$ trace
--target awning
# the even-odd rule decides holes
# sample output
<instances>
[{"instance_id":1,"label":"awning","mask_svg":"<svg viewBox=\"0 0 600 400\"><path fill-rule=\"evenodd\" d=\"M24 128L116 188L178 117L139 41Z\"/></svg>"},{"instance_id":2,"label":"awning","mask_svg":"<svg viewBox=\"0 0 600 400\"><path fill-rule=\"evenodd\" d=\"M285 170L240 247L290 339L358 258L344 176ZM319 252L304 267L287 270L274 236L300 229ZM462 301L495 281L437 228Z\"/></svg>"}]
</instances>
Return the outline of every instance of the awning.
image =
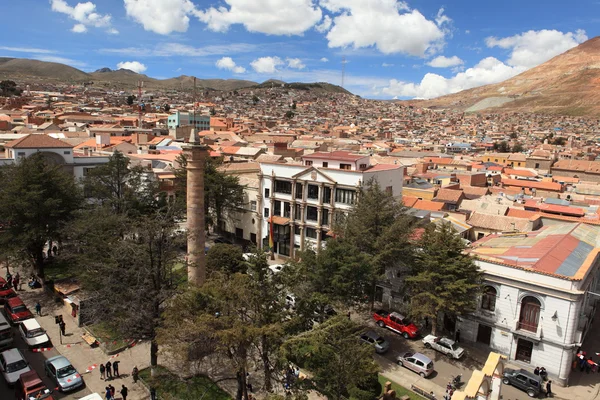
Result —
<instances>
[{"instance_id":1,"label":"awning","mask_svg":"<svg viewBox=\"0 0 600 400\"><path fill-rule=\"evenodd\" d=\"M79 290L81 288L80 287L79 283L66 281L67 282L56 282L54 285L54 290L66 296L75 292Z\"/></svg>"},{"instance_id":2,"label":"awning","mask_svg":"<svg viewBox=\"0 0 600 400\"><path fill-rule=\"evenodd\" d=\"M284 226L289 224L290 221L289 218L287 218L279 216L272 216L271 219L270 219L273 224L280 225Z\"/></svg>"}]
</instances>

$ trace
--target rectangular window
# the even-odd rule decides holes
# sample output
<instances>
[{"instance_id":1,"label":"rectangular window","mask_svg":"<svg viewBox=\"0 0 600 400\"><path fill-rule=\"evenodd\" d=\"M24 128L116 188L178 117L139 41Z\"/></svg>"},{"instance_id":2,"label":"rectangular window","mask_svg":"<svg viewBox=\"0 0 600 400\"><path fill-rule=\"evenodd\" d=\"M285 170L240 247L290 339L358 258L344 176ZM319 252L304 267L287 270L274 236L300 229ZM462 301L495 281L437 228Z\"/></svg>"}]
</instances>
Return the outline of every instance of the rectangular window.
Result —
<instances>
[{"instance_id":1,"label":"rectangular window","mask_svg":"<svg viewBox=\"0 0 600 400\"><path fill-rule=\"evenodd\" d=\"M351 170L351 164L342 164L341 162L340 167L340 169L345 170Z\"/></svg>"},{"instance_id":2,"label":"rectangular window","mask_svg":"<svg viewBox=\"0 0 600 400\"><path fill-rule=\"evenodd\" d=\"M387 186L385 190L387 194L391 195L393 194L393 190L392 186Z\"/></svg>"},{"instance_id":3,"label":"rectangular window","mask_svg":"<svg viewBox=\"0 0 600 400\"><path fill-rule=\"evenodd\" d=\"M300 204L296 204L295 206L294 219L299 220L301 220L301 206Z\"/></svg>"},{"instance_id":4,"label":"rectangular window","mask_svg":"<svg viewBox=\"0 0 600 400\"><path fill-rule=\"evenodd\" d=\"M291 206L289 202L284 202L283 205L283 217L288 218L292 217L291 216Z\"/></svg>"},{"instance_id":5,"label":"rectangular window","mask_svg":"<svg viewBox=\"0 0 600 400\"><path fill-rule=\"evenodd\" d=\"M313 228L308 227L306 228L305 229L306 233L306 237L308 238L317 239L317 230Z\"/></svg>"},{"instance_id":6,"label":"rectangular window","mask_svg":"<svg viewBox=\"0 0 600 400\"><path fill-rule=\"evenodd\" d=\"M302 199L303 197L303 185L300 183L296 183L296 187L295 198L298 199Z\"/></svg>"},{"instance_id":7,"label":"rectangular window","mask_svg":"<svg viewBox=\"0 0 600 400\"><path fill-rule=\"evenodd\" d=\"M362 170L367 168L367 164L360 164L359 168Z\"/></svg>"},{"instance_id":8,"label":"rectangular window","mask_svg":"<svg viewBox=\"0 0 600 400\"><path fill-rule=\"evenodd\" d=\"M238 238L243 239L243 229L237 228L235 228L235 236Z\"/></svg>"},{"instance_id":9,"label":"rectangular window","mask_svg":"<svg viewBox=\"0 0 600 400\"><path fill-rule=\"evenodd\" d=\"M291 182L287 181L275 180L275 188L274 190L276 193L291 194L292 190L292 186Z\"/></svg>"},{"instance_id":10,"label":"rectangular window","mask_svg":"<svg viewBox=\"0 0 600 400\"><path fill-rule=\"evenodd\" d=\"M294 234L299 235L300 233L300 227L297 225L295 225L294 230Z\"/></svg>"},{"instance_id":11,"label":"rectangular window","mask_svg":"<svg viewBox=\"0 0 600 400\"><path fill-rule=\"evenodd\" d=\"M257 209L257 201L250 201L250 207L251 211L256 211Z\"/></svg>"},{"instance_id":12,"label":"rectangular window","mask_svg":"<svg viewBox=\"0 0 600 400\"><path fill-rule=\"evenodd\" d=\"M356 192L354 190L340 189L336 189L335 196L335 201L341 203L350 205L354 204Z\"/></svg>"},{"instance_id":13,"label":"rectangular window","mask_svg":"<svg viewBox=\"0 0 600 400\"><path fill-rule=\"evenodd\" d=\"M268 199L270 196L270 190L269 188L265 188L264 191L265 194L264 195L265 199Z\"/></svg>"},{"instance_id":14,"label":"rectangular window","mask_svg":"<svg viewBox=\"0 0 600 400\"><path fill-rule=\"evenodd\" d=\"M321 224L324 225L329 225L329 210L324 208L322 211L322 220Z\"/></svg>"},{"instance_id":15,"label":"rectangular window","mask_svg":"<svg viewBox=\"0 0 600 400\"><path fill-rule=\"evenodd\" d=\"M305 160L305 166L312 166L313 162L314 161L309 160Z\"/></svg>"},{"instance_id":16,"label":"rectangular window","mask_svg":"<svg viewBox=\"0 0 600 400\"><path fill-rule=\"evenodd\" d=\"M316 185L308 185L308 189L307 198L310 199L318 199L319 189L320 188Z\"/></svg>"},{"instance_id":17,"label":"rectangular window","mask_svg":"<svg viewBox=\"0 0 600 400\"><path fill-rule=\"evenodd\" d=\"M540 165L539 163L535 163L535 169L537 169L541 166Z\"/></svg>"},{"instance_id":18,"label":"rectangular window","mask_svg":"<svg viewBox=\"0 0 600 400\"><path fill-rule=\"evenodd\" d=\"M318 219L318 212L316 207L308 206L307 205L306 212L307 212L306 216L306 220L313 221L315 221L315 223Z\"/></svg>"},{"instance_id":19,"label":"rectangular window","mask_svg":"<svg viewBox=\"0 0 600 400\"><path fill-rule=\"evenodd\" d=\"M322 167L327 168L328 166L328 162L323 162L322 165Z\"/></svg>"},{"instance_id":20,"label":"rectangular window","mask_svg":"<svg viewBox=\"0 0 600 400\"><path fill-rule=\"evenodd\" d=\"M324 187L323 190L323 202L326 203L330 203L331 201L331 195L332 189L329 187Z\"/></svg>"},{"instance_id":21,"label":"rectangular window","mask_svg":"<svg viewBox=\"0 0 600 400\"><path fill-rule=\"evenodd\" d=\"M273 215L276 216L281 216L281 201L275 200L274 203L274 208Z\"/></svg>"},{"instance_id":22,"label":"rectangular window","mask_svg":"<svg viewBox=\"0 0 600 400\"><path fill-rule=\"evenodd\" d=\"M270 213L269 212L269 208L264 208L264 217L267 218L268 218Z\"/></svg>"},{"instance_id":23,"label":"rectangular window","mask_svg":"<svg viewBox=\"0 0 600 400\"><path fill-rule=\"evenodd\" d=\"M63 154L66 155L70 155L70 151L64 151Z\"/></svg>"},{"instance_id":24,"label":"rectangular window","mask_svg":"<svg viewBox=\"0 0 600 400\"><path fill-rule=\"evenodd\" d=\"M257 237L255 233L251 233L250 236L250 241L255 244L257 244Z\"/></svg>"}]
</instances>

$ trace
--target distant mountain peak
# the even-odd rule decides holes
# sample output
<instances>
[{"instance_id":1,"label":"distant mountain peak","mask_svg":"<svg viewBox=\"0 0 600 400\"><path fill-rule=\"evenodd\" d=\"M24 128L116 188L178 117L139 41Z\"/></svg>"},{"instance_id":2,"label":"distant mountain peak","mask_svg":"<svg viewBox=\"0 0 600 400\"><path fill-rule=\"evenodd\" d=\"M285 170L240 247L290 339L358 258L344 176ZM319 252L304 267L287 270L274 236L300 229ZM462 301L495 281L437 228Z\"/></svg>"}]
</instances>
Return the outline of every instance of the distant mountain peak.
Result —
<instances>
[{"instance_id":1,"label":"distant mountain peak","mask_svg":"<svg viewBox=\"0 0 600 400\"><path fill-rule=\"evenodd\" d=\"M99 69L94 72L96 73L104 73L113 72L110 68L106 67Z\"/></svg>"},{"instance_id":2,"label":"distant mountain peak","mask_svg":"<svg viewBox=\"0 0 600 400\"><path fill-rule=\"evenodd\" d=\"M123 68L121 68L116 71L116 72L120 72L121 71L126 73L137 74L137 73L129 69Z\"/></svg>"}]
</instances>

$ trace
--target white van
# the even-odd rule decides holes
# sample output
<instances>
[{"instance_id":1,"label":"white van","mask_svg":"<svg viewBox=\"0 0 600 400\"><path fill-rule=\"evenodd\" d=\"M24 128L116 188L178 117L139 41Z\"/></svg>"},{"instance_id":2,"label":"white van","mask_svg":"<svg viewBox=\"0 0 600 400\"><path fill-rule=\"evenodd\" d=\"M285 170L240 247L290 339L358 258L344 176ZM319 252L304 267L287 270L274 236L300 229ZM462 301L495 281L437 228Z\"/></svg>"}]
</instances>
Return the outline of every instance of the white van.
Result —
<instances>
[{"instance_id":1,"label":"white van","mask_svg":"<svg viewBox=\"0 0 600 400\"><path fill-rule=\"evenodd\" d=\"M0 313L0 348L5 348L11 346L13 343L13 332L10 324L6 318L3 313Z\"/></svg>"},{"instance_id":2,"label":"white van","mask_svg":"<svg viewBox=\"0 0 600 400\"><path fill-rule=\"evenodd\" d=\"M80 400L104 400L104 398L98 394L96 393L92 393L94 394L88 395L79 399Z\"/></svg>"},{"instance_id":3,"label":"white van","mask_svg":"<svg viewBox=\"0 0 600 400\"><path fill-rule=\"evenodd\" d=\"M19 330L23 339L29 347L33 347L41 345L48 342L50 340L44 329L40 326L36 319L32 318L23 321L19 326Z\"/></svg>"}]
</instances>

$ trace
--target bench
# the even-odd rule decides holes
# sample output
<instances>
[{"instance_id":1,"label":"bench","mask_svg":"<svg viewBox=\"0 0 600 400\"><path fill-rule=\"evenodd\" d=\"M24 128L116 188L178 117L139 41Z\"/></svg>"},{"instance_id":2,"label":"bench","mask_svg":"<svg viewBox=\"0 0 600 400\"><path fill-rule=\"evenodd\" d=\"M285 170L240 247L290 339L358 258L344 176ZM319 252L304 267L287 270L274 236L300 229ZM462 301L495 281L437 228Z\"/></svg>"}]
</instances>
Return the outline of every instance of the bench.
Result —
<instances>
[{"instance_id":1,"label":"bench","mask_svg":"<svg viewBox=\"0 0 600 400\"><path fill-rule=\"evenodd\" d=\"M98 343L97 339L88 332L86 331L81 337L88 345L93 346L97 344Z\"/></svg>"},{"instance_id":2,"label":"bench","mask_svg":"<svg viewBox=\"0 0 600 400\"><path fill-rule=\"evenodd\" d=\"M435 400L436 398L434 393L433 395L433 392L428 391L420 387L413 384L411 384L411 390L420 395L426 398L431 400Z\"/></svg>"}]
</instances>

